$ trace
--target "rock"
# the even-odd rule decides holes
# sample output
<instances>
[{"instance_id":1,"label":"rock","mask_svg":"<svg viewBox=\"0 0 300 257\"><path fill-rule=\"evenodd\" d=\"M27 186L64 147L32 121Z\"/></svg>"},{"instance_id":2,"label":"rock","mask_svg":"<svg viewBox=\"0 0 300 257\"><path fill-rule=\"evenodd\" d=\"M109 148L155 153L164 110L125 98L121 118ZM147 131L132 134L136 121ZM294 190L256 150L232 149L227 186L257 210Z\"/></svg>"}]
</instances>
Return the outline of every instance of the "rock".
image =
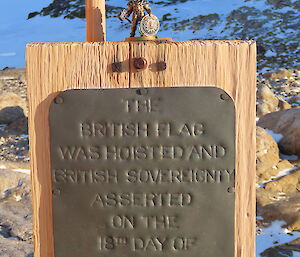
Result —
<instances>
[{"instance_id":1,"label":"rock","mask_svg":"<svg viewBox=\"0 0 300 257\"><path fill-rule=\"evenodd\" d=\"M290 93L291 91L290 87L286 85L282 87L281 90L286 93Z\"/></svg>"},{"instance_id":2,"label":"rock","mask_svg":"<svg viewBox=\"0 0 300 257\"><path fill-rule=\"evenodd\" d=\"M28 154L29 146L29 141L28 136L18 135L20 136L15 136L9 135L9 136L1 138L0 139L0 161L22 162L28 162L29 160Z\"/></svg>"},{"instance_id":3,"label":"rock","mask_svg":"<svg viewBox=\"0 0 300 257\"><path fill-rule=\"evenodd\" d=\"M269 73L265 73L264 76L266 78L272 80L286 79L292 77L294 72L293 70L281 69L277 70L279 71Z\"/></svg>"},{"instance_id":4,"label":"rock","mask_svg":"<svg viewBox=\"0 0 300 257\"><path fill-rule=\"evenodd\" d=\"M0 206L0 226L3 226L9 229L8 230L10 235L9 237L14 237L20 240L25 241L32 242L33 238L32 229L32 215L31 202L29 198L18 201L10 200L1 201Z\"/></svg>"},{"instance_id":5,"label":"rock","mask_svg":"<svg viewBox=\"0 0 300 257\"><path fill-rule=\"evenodd\" d=\"M5 130L6 131L11 135L17 135L24 134L28 134L28 119L27 117L23 117L13 122L6 127Z\"/></svg>"},{"instance_id":6,"label":"rock","mask_svg":"<svg viewBox=\"0 0 300 257\"><path fill-rule=\"evenodd\" d=\"M300 252L300 238L297 239L292 241L288 243L273 247L266 250L261 254L261 256L266 257L290 257L288 256L295 257L294 252Z\"/></svg>"},{"instance_id":7,"label":"rock","mask_svg":"<svg viewBox=\"0 0 300 257\"><path fill-rule=\"evenodd\" d=\"M26 73L25 69L14 69L9 68L1 70L0 71L0 80L17 80L24 81L25 83Z\"/></svg>"},{"instance_id":8,"label":"rock","mask_svg":"<svg viewBox=\"0 0 300 257\"><path fill-rule=\"evenodd\" d=\"M290 4L290 1L288 0L269 0L267 1L275 7L273 8L282 8Z\"/></svg>"},{"instance_id":9,"label":"rock","mask_svg":"<svg viewBox=\"0 0 300 257\"><path fill-rule=\"evenodd\" d=\"M286 193L293 193L300 189L300 170L296 170L298 171L293 171L291 174L287 175L284 176L273 181L269 182L265 185L265 189L269 191L274 191Z\"/></svg>"},{"instance_id":10,"label":"rock","mask_svg":"<svg viewBox=\"0 0 300 257\"><path fill-rule=\"evenodd\" d=\"M257 92L257 116L261 116L271 112L274 112L280 110L287 109L291 108L290 104L283 100L278 98L267 85L263 84L261 84L258 89Z\"/></svg>"},{"instance_id":11,"label":"rock","mask_svg":"<svg viewBox=\"0 0 300 257\"><path fill-rule=\"evenodd\" d=\"M291 108L291 105L287 102L281 99L279 99L278 109L279 108L281 110L286 110Z\"/></svg>"},{"instance_id":12,"label":"rock","mask_svg":"<svg viewBox=\"0 0 300 257\"><path fill-rule=\"evenodd\" d=\"M0 124L10 124L20 119L26 118L25 117L25 116L22 108L18 106L13 106L15 107L6 107L0 110Z\"/></svg>"},{"instance_id":13,"label":"rock","mask_svg":"<svg viewBox=\"0 0 300 257\"><path fill-rule=\"evenodd\" d=\"M300 81L298 80L291 82L290 87L299 88L300 86Z\"/></svg>"},{"instance_id":14,"label":"rock","mask_svg":"<svg viewBox=\"0 0 300 257\"><path fill-rule=\"evenodd\" d=\"M6 107L11 107L18 106L22 108L25 114L26 114L27 110L27 105L25 100L19 96L13 93L2 93L4 94L0 94L0 110Z\"/></svg>"},{"instance_id":15,"label":"rock","mask_svg":"<svg viewBox=\"0 0 300 257\"><path fill-rule=\"evenodd\" d=\"M257 124L263 128L267 128L278 134L282 134L283 138L279 142L279 146L282 153L289 155L295 155L300 156L300 108L291 109L272 113L270 113L265 115L260 118Z\"/></svg>"},{"instance_id":16,"label":"rock","mask_svg":"<svg viewBox=\"0 0 300 257\"><path fill-rule=\"evenodd\" d=\"M300 238L298 238L288 243L284 244L280 246L283 249L288 249L294 251L300 252Z\"/></svg>"},{"instance_id":17,"label":"rock","mask_svg":"<svg viewBox=\"0 0 300 257\"><path fill-rule=\"evenodd\" d=\"M274 247L266 250L262 253L259 255L262 257L293 257L293 250L283 249L279 247Z\"/></svg>"},{"instance_id":18,"label":"rock","mask_svg":"<svg viewBox=\"0 0 300 257\"><path fill-rule=\"evenodd\" d=\"M286 160L281 160L279 157L279 151L278 146L273 137L262 128L257 126L256 129L256 182L259 183L270 180L272 177L277 176L279 172L287 170L294 168L293 164ZM266 189L269 190L274 191L275 189L269 185ZM286 192L286 190L288 189L284 188ZM279 190L281 192L285 192L280 190Z\"/></svg>"},{"instance_id":19,"label":"rock","mask_svg":"<svg viewBox=\"0 0 300 257\"><path fill-rule=\"evenodd\" d=\"M0 170L0 190L5 192L0 200L0 256L19 257L26 257L33 256L33 251L32 218L31 201L30 196L29 175L16 172L9 170Z\"/></svg>"},{"instance_id":20,"label":"rock","mask_svg":"<svg viewBox=\"0 0 300 257\"><path fill-rule=\"evenodd\" d=\"M300 104L300 95L298 95L300 94L296 95L290 98L288 101L290 104L296 104L294 103Z\"/></svg>"},{"instance_id":21,"label":"rock","mask_svg":"<svg viewBox=\"0 0 300 257\"><path fill-rule=\"evenodd\" d=\"M281 160L276 166L278 170L278 172L279 172L292 169L293 167L294 169L294 165L292 164L287 160Z\"/></svg>"},{"instance_id":22,"label":"rock","mask_svg":"<svg viewBox=\"0 0 300 257\"><path fill-rule=\"evenodd\" d=\"M259 116L263 115L267 113L273 112L278 110L278 108L279 100L267 85L262 85L258 88L257 93L257 103L258 101L257 110L257 115Z\"/></svg>"},{"instance_id":23,"label":"rock","mask_svg":"<svg viewBox=\"0 0 300 257\"><path fill-rule=\"evenodd\" d=\"M15 198L19 198L19 196L26 196L30 194L30 179L29 174L27 174L11 170L4 169L0 169L0 199L8 198L10 197L14 198L13 194L14 195L15 193L16 197Z\"/></svg>"},{"instance_id":24,"label":"rock","mask_svg":"<svg viewBox=\"0 0 300 257\"><path fill-rule=\"evenodd\" d=\"M300 202L300 195L298 192L293 194L280 194L281 198L276 199L270 199L269 203L267 203L267 195L271 196L276 194L273 192L269 192L261 188L261 192L257 191L259 195L263 195L263 190L265 193L264 197L260 196L261 199L257 198L259 202L263 197L263 204L265 205L259 204L258 212L260 216L262 216L265 223L270 223L274 221L280 220L285 221L286 225L284 227L291 231L300 231L300 214L299 210Z\"/></svg>"},{"instance_id":25,"label":"rock","mask_svg":"<svg viewBox=\"0 0 300 257\"><path fill-rule=\"evenodd\" d=\"M0 256L3 257L33 257L33 245L30 243L17 240L4 238L0 236Z\"/></svg>"},{"instance_id":26,"label":"rock","mask_svg":"<svg viewBox=\"0 0 300 257\"><path fill-rule=\"evenodd\" d=\"M5 127L4 129L0 127L0 146L2 141L4 138L5 138L9 136L9 134L6 130L5 132Z\"/></svg>"},{"instance_id":27,"label":"rock","mask_svg":"<svg viewBox=\"0 0 300 257\"><path fill-rule=\"evenodd\" d=\"M264 189L266 188L257 188L256 193L257 210L257 214L258 216L262 216L262 214L261 210L266 206L278 203L278 201L283 201L289 198L284 194L279 192L273 191L268 191Z\"/></svg>"},{"instance_id":28,"label":"rock","mask_svg":"<svg viewBox=\"0 0 300 257\"><path fill-rule=\"evenodd\" d=\"M280 170L279 170L277 166L280 162L279 154L279 150L277 144L270 134L268 134L262 127L256 127L256 154L257 158L256 163L256 177L257 183L270 179L272 176L276 176Z\"/></svg>"}]
</instances>

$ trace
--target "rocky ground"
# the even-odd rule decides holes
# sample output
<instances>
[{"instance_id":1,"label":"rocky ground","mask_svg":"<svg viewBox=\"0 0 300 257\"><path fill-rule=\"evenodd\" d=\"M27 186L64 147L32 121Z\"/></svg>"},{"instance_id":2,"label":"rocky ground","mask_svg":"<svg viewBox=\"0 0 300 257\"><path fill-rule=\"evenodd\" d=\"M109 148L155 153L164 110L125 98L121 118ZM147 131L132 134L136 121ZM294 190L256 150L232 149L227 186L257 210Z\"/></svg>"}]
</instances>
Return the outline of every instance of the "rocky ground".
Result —
<instances>
[{"instance_id":1,"label":"rocky ground","mask_svg":"<svg viewBox=\"0 0 300 257\"><path fill-rule=\"evenodd\" d=\"M300 152L300 71L280 70L276 72L263 74L259 77L257 85L257 167L256 171L257 185L257 256L272 257L292 257L300 256L300 165L299 157Z\"/></svg>"},{"instance_id":2,"label":"rocky ground","mask_svg":"<svg viewBox=\"0 0 300 257\"><path fill-rule=\"evenodd\" d=\"M13 70L6 70L0 71L0 256L7 257L33 257L32 219L29 174L29 159L28 152L29 148L27 124L27 99L26 92L25 73L24 69L17 69Z\"/></svg>"},{"instance_id":3,"label":"rocky ground","mask_svg":"<svg viewBox=\"0 0 300 257\"><path fill-rule=\"evenodd\" d=\"M274 257L300 256L300 159L300 71L280 70L276 72L260 75L257 84L257 168L256 172L257 176L257 256ZM31 202L29 182L29 168L27 116L28 112L26 90L25 73L23 69L6 70L0 71L0 256L19 257L28 257L33 256L31 213Z\"/></svg>"}]
</instances>

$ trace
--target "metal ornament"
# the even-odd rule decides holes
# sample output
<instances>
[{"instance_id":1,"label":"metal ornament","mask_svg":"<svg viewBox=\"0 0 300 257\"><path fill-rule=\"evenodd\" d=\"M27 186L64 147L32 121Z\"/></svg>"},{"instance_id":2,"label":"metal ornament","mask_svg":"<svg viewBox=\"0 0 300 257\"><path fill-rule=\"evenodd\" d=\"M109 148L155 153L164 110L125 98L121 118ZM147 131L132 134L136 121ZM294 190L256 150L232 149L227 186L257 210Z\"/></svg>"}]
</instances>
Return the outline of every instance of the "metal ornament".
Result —
<instances>
[{"instance_id":1,"label":"metal ornament","mask_svg":"<svg viewBox=\"0 0 300 257\"><path fill-rule=\"evenodd\" d=\"M121 21L125 21L126 20L130 22L130 23L132 22L128 19L127 14L127 10L125 9L123 9L120 13L118 17Z\"/></svg>"},{"instance_id":2,"label":"metal ornament","mask_svg":"<svg viewBox=\"0 0 300 257\"><path fill-rule=\"evenodd\" d=\"M158 32L160 27L160 23L158 18L155 15L151 14L152 15L147 15L142 19L140 23L139 30L141 34L142 35L151 36L155 36Z\"/></svg>"}]
</instances>

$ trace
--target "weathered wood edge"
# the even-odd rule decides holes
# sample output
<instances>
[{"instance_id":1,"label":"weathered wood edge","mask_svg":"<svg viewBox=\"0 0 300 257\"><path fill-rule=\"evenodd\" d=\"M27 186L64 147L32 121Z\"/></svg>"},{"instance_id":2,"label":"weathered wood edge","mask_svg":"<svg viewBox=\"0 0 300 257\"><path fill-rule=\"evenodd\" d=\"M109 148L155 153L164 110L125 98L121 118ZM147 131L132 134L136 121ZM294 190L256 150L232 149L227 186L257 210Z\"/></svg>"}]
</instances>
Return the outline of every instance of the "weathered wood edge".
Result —
<instances>
[{"instance_id":1,"label":"weathered wood edge","mask_svg":"<svg viewBox=\"0 0 300 257\"><path fill-rule=\"evenodd\" d=\"M237 115L238 120L244 111L246 118L243 119L244 133L237 132L237 143L240 147L238 150L242 149L244 158L248 157L248 161L244 163L243 167L248 170L245 175L249 175L247 180L249 187L245 186L245 181L241 181L241 178L237 180L237 190L241 185L244 191L242 196L237 194L237 203L243 202L243 206L237 206L243 210L243 214L239 216L236 225L236 237L242 237L243 239L236 249L236 257L254 256L254 251L253 246L255 243L255 174L250 174L255 172L255 152L253 146L255 147L255 106L253 104L255 96L255 65L256 47L254 41L186 41L182 42L150 43L150 45L154 44L161 45L195 45L208 46L206 45L241 46L249 47L248 56L244 56L249 61L248 65L243 62L243 69L237 71L238 75L233 79L238 79L241 73L245 75L248 93L245 94L245 90L238 90L229 94L235 99L235 103L241 111ZM34 48L38 51L37 56L39 56L43 48L55 48L62 45L70 46L79 45L83 46L87 45L102 46L111 46L128 45L129 43L119 42L99 42L95 43L32 43L27 45L27 59L30 58L30 49ZM36 180L35 173L36 166L32 162L33 205L38 209L35 209L35 223L39 222L39 216L38 214L43 207L35 197L35 191L40 189L41 184ZM35 247L37 256L53 256L53 249L40 250L41 237L35 225L35 239L36 245ZM29 87L35 78L31 75L29 82L28 93L30 102L35 97L29 93L34 93L34 87ZM42 64L43 61L36 59L37 63L35 69L41 79L41 69L46 63ZM53 239L50 234L45 236L50 240L45 242L46 248L50 246ZM34 117L30 117L31 137L32 140ZM31 63L27 61L27 72L34 71ZM61 89L56 89L52 88L52 99ZM243 144L240 134L247 137ZM69 85L64 84L65 89L73 87ZM35 111L30 104L30 112ZM52 217L40 217L40 219L46 218L48 220ZM34 153L31 151L31 158L34 158ZM138 43L130 43L133 46L138 45ZM124 84L121 79L118 83ZM74 85L75 88L79 88L79 85ZM245 165L250 164L250 167L245 167ZM254 110L249 112L249 108ZM43 125L39 127L43 130ZM245 188L249 189L246 193ZM244 197L247 201L240 198ZM41 95L36 97L43 97ZM45 133L47 135L47 128Z\"/></svg>"}]
</instances>

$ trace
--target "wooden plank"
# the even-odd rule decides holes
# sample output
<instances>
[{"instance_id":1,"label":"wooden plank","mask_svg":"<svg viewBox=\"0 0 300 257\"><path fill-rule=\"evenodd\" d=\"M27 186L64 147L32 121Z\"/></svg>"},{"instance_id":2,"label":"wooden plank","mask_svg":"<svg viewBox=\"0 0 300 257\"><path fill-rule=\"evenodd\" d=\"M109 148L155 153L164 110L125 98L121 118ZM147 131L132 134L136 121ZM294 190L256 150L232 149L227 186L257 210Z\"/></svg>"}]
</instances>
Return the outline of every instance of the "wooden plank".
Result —
<instances>
[{"instance_id":1,"label":"wooden plank","mask_svg":"<svg viewBox=\"0 0 300 257\"><path fill-rule=\"evenodd\" d=\"M35 256L40 257L53 257L52 212L52 202L50 168L48 111L50 103L60 91L72 88L129 87L129 69L128 65L129 53L129 48L128 43L54 43L52 44L31 44L27 45L27 68L28 96L30 104L29 127L31 158L32 197L33 201L34 225ZM113 73L110 65L114 62L124 62L124 73Z\"/></svg>"},{"instance_id":2,"label":"wooden plank","mask_svg":"<svg viewBox=\"0 0 300 257\"><path fill-rule=\"evenodd\" d=\"M251 257L255 256L255 224L256 210L255 187L255 150L256 146L255 142L256 78L256 44L252 41L186 41L184 42L156 43L147 43L145 48L145 43L137 42L131 44L131 58L138 57L144 57L148 62L149 68L144 71L140 72L131 66L132 71L130 79L130 83L131 87L180 86L216 86L221 88L227 92L234 100L236 108L237 153L236 180L236 257ZM167 68L165 71L155 72L155 65L160 62L166 62Z\"/></svg>"},{"instance_id":3,"label":"wooden plank","mask_svg":"<svg viewBox=\"0 0 300 257\"><path fill-rule=\"evenodd\" d=\"M86 0L86 36L87 42L98 42L105 41L106 39L106 17L105 0Z\"/></svg>"},{"instance_id":4,"label":"wooden plank","mask_svg":"<svg viewBox=\"0 0 300 257\"><path fill-rule=\"evenodd\" d=\"M53 247L51 201L51 187L49 145L48 112L49 105L58 92L71 88L95 88L173 86L216 86L222 88L234 99L236 107L237 145L236 210L236 257L253 257L255 240L255 117L256 47L254 42L236 41L190 41L182 42L157 43L153 42L131 43L117 42L97 43L76 43L28 44L27 49L27 67L28 89L30 105L29 126L31 153L35 246L35 257L53 257ZM149 68L138 73L132 64L132 59L137 57L144 57L148 60ZM122 64L122 73L113 73L111 65L114 61ZM157 71L156 63L166 61L167 67L166 71Z\"/></svg>"}]
</instances>

